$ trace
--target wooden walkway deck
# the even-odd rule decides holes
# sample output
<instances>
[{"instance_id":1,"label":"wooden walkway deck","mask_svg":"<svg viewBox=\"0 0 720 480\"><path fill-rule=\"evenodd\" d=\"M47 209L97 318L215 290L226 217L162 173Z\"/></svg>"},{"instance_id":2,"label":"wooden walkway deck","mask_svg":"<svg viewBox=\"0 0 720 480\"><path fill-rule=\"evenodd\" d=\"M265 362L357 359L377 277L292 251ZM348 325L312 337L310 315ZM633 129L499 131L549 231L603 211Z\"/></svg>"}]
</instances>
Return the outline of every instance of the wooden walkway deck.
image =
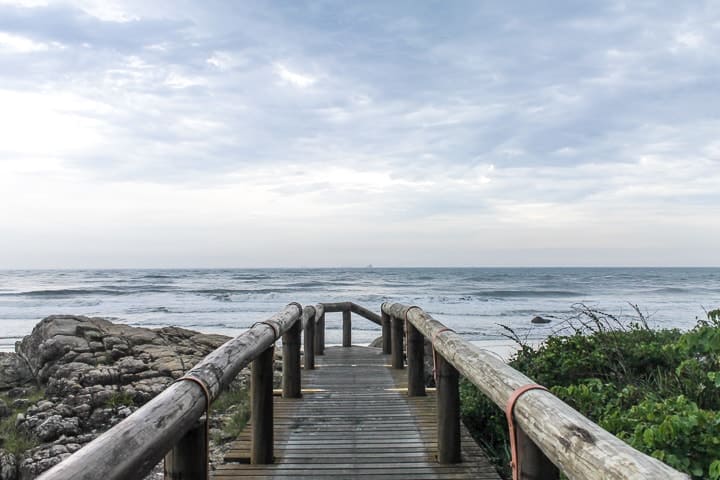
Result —
<instances>
[{"instance_id":1,"label":"wooden walkway deck","mask_svg":"<svg viewBox=\"0 0 720 480\"><path fill-rule=\"evenodd\" d=\"M390 369L389 358L376 348L354 346L350 348L332 347L325 349L325 355L316 357L316 370L302 372L304 397L300 399L275 398L274 406L275 428L275 463L270 465L249 465L248 460L250 455L249 426L232 446L225 459L225 463L212 472L212 479L225 480L236 478L320 478L425 479L461 479L496 480L500 478L466 430L462 428L463 463L454 465L440 465L435 462L436 442L436 420L434 391L423 397L406 397L407 371Z\"/></svg>"}]
</instances>

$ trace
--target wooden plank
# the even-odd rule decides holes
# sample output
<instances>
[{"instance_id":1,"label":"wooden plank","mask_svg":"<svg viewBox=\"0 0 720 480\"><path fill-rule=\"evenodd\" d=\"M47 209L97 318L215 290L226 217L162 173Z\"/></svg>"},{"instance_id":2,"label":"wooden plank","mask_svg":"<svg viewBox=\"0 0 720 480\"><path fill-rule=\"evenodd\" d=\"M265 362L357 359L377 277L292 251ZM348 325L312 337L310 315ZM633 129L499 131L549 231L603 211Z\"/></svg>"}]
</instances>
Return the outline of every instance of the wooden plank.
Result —
<instances>
[{"instance_id":1,"label":"wooden plank","mask_svg":"<svg viewBox=\"0 0 720 480\"><path fill-rule=\"evenodd\" d=\"M310 392L301 399L275 398L274 414L276 463L271 465L250 465L246 463L250 450L250 424L231 446L225 457L227 463L217 466L212 476L219 479L244 478L322 478L326 477L388 479L422 478L445 479L500 479L482 451L463 429L463 463L443 466L437 463L436 395L432 390L424 397L409 398L406 392L407 376L404 371L391 369L381 349L354 347L327 347L324 357L316 357L316 370L303 370L303 384Z\"/></svg>"}]
</instances>

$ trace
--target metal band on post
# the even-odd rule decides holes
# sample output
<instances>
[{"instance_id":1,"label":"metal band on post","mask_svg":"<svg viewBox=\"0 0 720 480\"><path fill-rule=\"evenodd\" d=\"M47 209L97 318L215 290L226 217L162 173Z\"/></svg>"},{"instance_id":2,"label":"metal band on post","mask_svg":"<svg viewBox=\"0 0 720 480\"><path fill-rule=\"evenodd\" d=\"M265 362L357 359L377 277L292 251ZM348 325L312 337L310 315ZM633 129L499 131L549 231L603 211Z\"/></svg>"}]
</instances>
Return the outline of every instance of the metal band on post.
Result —
<instances>
[{"instance_id":1,"label":"metal band on post","mask_svg":"<svg viewBox=\"0 0 720 480\"><path fill-rule=\"evenodd\" d=\"M519 474L518 455L516 429L514 423L514 407L520 397L527 392L531 390L541 390L548 391L547 387L537 384L529 384L515 389L510 396L506 405L505 412L508 423L510 443L511 462L510 464L512 471L513 480L519 480Z\"/></svg>"},{"instance_id":2,"label":"metal band on post","mask_svg":"<svg viewBox=\"0 0 720 480\"><path fill-rule=\"evenodd\" d=\"M177 383L183 381L189 381L199 385L205 396L206 401L205 416L206 414L205 427L205 465L206 479L209 479L209 415L209 411L212 397L207 385L201 380L195 377L189 376L184 376L177 379L172 383Z\"/></svg>"},{"instance_id":3,"label":"metal band on post","mask_svg":"<svg viewBox=\"0 0 720 480\"><path fill-rule=\"evenodd\" d=\"M266 320L267 321L262 321L254 323L250 328L252 329L256 326L261 324L269 326L273 331L274 333L274 338L273 342L278 340L281 335L280 328L280 327Z\"/></svg>"}]
</instances>

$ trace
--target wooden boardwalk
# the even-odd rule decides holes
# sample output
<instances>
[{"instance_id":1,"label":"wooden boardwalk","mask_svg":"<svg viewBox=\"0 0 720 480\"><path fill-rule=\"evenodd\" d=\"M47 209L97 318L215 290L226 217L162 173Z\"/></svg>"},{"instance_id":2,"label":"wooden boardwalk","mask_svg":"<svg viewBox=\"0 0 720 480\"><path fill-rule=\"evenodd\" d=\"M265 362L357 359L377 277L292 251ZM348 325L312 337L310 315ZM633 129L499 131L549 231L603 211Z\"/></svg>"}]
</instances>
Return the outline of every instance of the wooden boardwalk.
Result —
<instances>
[{"instance_id":1,"label":"wooden boardwalk","mask_svg":"<svg viewBox=\"0 0 720 480\"><path fill-rule=\"evenodd\" d=\"M376 348L354 346L350 348L332 347L325 349L325 355L316 357L316 370L303 371L303 399L274 398L275 463L268 465L250 465L250 425L226 454L225 463L212 472L212 478L228 480L234 478L320 478L425 479L461 479L496 480L500 478L466 430L462 428L462 464L440 465L434 460L436 449L436 416L434 391L423 397L406 397L407 371L390 369L389 358Z\"/></svg>"}]
</instances>

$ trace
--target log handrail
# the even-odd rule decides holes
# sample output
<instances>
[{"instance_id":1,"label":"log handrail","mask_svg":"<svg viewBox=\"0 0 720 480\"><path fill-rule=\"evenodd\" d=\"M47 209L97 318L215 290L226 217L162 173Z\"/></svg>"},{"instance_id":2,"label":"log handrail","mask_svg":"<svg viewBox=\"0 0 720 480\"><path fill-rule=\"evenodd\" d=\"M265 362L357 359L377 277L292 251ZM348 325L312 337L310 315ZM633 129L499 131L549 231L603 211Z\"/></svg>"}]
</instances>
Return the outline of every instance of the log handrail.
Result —
<instances>
[{"instance_id":1,"label":"log handrail","mask_svg":"<svg viewBox=\"0 0 720 480\"><path fill-rule=\"evenodd\" d=\"M570 479L624 479L647 479L688 480L688 476L633 448L591 421L548 391L532 389L517 399L514 410L516 424L544 454L556 466ZM392 318L406 320L432 342L435 351L503 410L513 392L526 385L534 383L531 379L511 367L493 354L470 343L419 308L396 303L382 303L381 311Z\"/></svg>"},{"instance_id":2,"label":"log handrail","mask_svg":"<svg viewBox=\"0 0 720 480\"><path fill-rule=\"evenodd\" d=\"M133 478L141 478L154 467L177 442L195 426L207 408L206 395L201 386L194 382L183 381L174 383L127 418L110 429L57 465L39 476L38 480L94 480L98 479L109 480ZM228 386L240 371L272 346L279 337L290 329L302 315L302 307L294 302L263 322L258 322L248 330L227 342L211 353L185 374L206 385L212 401Z\"/></svg>"},{"instance_id":3,"label":"log handrail","mask_svg":"<svg viewBox=\"0 0 720 480\"><path fill-rule=\"evenodd\" d=\"M323 306L324 312L330 313L331 312L353 312L378 325L381 325L381 316L358 304L351 302L335 302L333 303L324 303L318 304Z\"/></svg>"},{"instance_id":4,"label":"log handrail","mask_svg":"<svg viewBox=\"0 0 720 480\"><path fill-rule=\"evenodd\" d=\"M509 366L493 354L471 344L418 307L412 307L397 303L382 303L380 316L353 302L319 303L314 307L291 303L280 312L225 343L184 375L194 380L174 383L130 416L40 476L38 480L98 479L109 480L143 477L170 451L177 452L179 442L192 438L207 407L206 397L212 402L243 368L253 361L253 384L256 376L265 393L262 400L253 392L253 400L269 405L263 416L272 418L272 347L282 335L287 342L288 360L284 359L283 394L294 397L300 396L299 369L299 332L305 326L305 355L323 355L325 312L342 312L345 327L350 328L349 314L355 313L383 327L383 351L388 354L389 334L393 337L393 354L400 355L398 368L402 368L403 323L407 321L412 334L409 339L408 362L422 362L421 336L432 341L439 369L438 402L444 402L438 413L439 428L447 431L438 432L438 462L449 463L460 461L456 427L458 420L457 374L463 375L503 410L516 389L533 383L531 379ZM571 479L636 479L659 478L671 480L688 480L688 476L634 449L597 425L546 390L530 390L517 400L514 410L517 433L530 454L523 457L527 463L554 465ZM272 422L253 443L258 464L272 461ZM409 368L410 376L422 378L422 371ZM314 368L314 358L306 358L306 368ZM541 473L538 478L557 477Z\"/></svg>"}]
</instances>

